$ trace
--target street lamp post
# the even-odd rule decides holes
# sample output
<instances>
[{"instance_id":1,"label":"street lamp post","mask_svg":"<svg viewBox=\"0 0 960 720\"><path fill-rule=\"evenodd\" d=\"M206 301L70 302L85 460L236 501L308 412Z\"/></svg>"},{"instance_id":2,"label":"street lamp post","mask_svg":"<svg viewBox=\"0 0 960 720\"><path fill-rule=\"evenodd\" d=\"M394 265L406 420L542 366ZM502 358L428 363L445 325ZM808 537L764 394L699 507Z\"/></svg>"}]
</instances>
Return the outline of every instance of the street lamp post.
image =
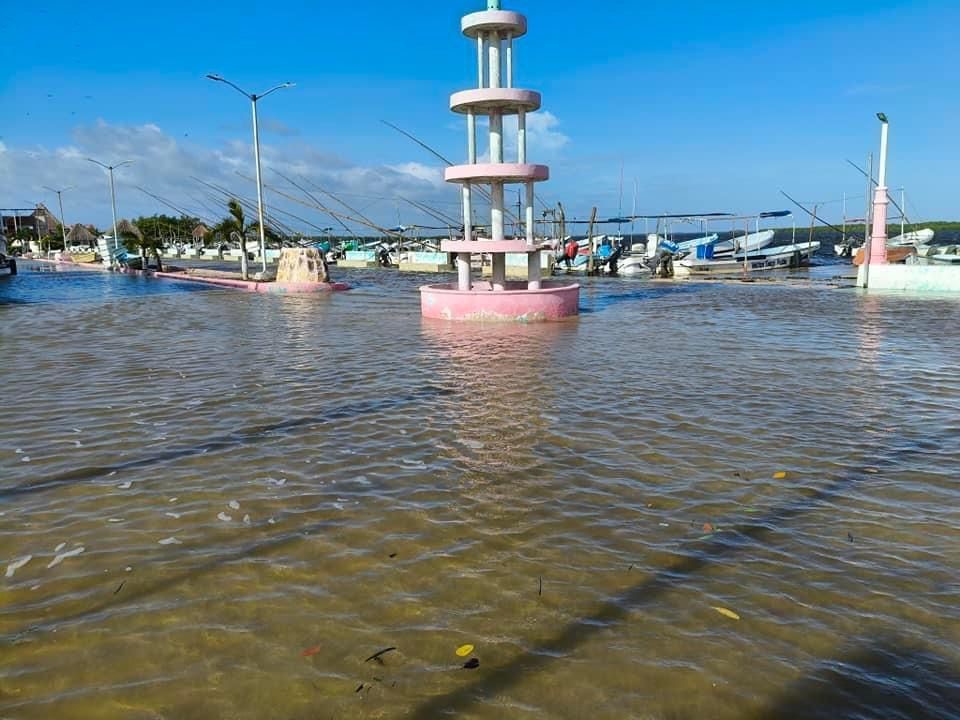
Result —
<instances>
[{"instance_id":1,"label":"street lamp post","mask_svg":"<svg viewBox=\"0 0 960 720\"><path fill-rule=\"evenodd\" d=\"M886 247L887 233L886 229L888 197L887 192L886 177L889 123L885 114L881 112L876 115L881 124L881 139L878 184L874 191L873 212L873 222L870 246L870 264L885 264L887 260L887 251Z\"/></svg>"},{"instance_id":2,"label":"street lamp post","mask_svg":"<svg viewBox=\"0 0 960 720\"><path fill-rule=\"evenodd\" d=\"M211 80L224 83L232 87L250 100L252 107L252 115L254 154L258 205L258 223L261 259L264 274L267 268L265 240L264 215L264 207L263 203L258 124L257 101L279 89L294 87L296 83L288 82L282 83L259 95L246 92L235 84L219 75L210 73L206 77Z\"/></svg>"},{"instance_id":3,"label":"street lamp post","mask_svg":"<svg viewBox=\"0 0 960 720\"><path fill-rule=\"evenodd\" d=\"M67 251L67 233L64 219L64 215L62 201L62 193L67 191L73 188L73 186L58 190L44 185L43 188L49 190L57 195L60 213L60 217L63 242L63 250L65 254Z\"/></svg>"},{"instance_id":4,"label":"street lamp post","mask_svg":"<svg viewBox=\"0 0 960 720\"><path fill-rule=\"evenodd\" d=\"M117 217L114 178L113 171L125 165L133 164L132 160L123 161L112 165L107 165L101 162L91 158L86 159L108 170L109 174L112 207L113 229L114 249L119 249L119 242L117 230ZM144 267L146 267L146 263L144 260Z\"/></svg>"}]
</instances>

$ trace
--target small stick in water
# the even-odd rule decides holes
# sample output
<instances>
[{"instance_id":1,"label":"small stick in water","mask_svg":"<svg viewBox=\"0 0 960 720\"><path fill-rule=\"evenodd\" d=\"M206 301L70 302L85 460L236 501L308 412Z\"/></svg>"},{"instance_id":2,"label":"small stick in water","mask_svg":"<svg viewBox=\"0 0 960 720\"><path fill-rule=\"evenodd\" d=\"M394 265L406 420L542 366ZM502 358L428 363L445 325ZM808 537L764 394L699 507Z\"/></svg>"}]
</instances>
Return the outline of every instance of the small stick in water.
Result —
<instances>
[{"instance_id":1,"label":"small stick in water","mask_svg":"<svg viewBox=\"0 0 960 720\"><path fill-rule=\"evenodd\" d=\"M540 576L539 579L539 583L538 596L542 596L542 576Z\"/></svg>"},{"instance_id":2,"label":"small stick in water","mask_svg":"<svg viewBox=\"0 0 960 720\"><path fill-rule=\"evenodd\" d=\"M116 589L113 594L115 595L118 594L123 587L126 581L122 581L118 587Z\"/></svg>"},{"instance_id":3,"label":"small stick in water","mask_svg":"<svg viewBox=\"0 0 960 720\"><path fill-rule=\"evenodd\" d=\"M391 651L395 651L397 648L392 646L381 650L368 657L364 662L368 662L375 659L379 660L381 656Z\"/></svg>"}]
</instances>

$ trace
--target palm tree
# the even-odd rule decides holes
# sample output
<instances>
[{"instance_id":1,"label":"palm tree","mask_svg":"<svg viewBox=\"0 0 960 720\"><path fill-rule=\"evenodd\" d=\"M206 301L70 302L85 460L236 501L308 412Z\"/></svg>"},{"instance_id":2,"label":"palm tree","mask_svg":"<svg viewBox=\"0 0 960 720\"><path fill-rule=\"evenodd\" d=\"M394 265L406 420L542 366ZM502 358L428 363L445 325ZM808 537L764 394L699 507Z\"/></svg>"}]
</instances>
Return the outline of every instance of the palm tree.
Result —
<instances>
[{"instance_id":1,"label":"palm tree","mask_svg":"<svg viewBox=\"0 0 960 720\"><path fill-rule=\"evenodd\" d=\"M227 205L229 216L221 221L211 232L211 234L220 234L224 237L239 240L241 251L241 272L244 280L248 280L246 236L250 229L246 222L243 207L237 199L231 198Z\"/></svg>"}]
</instances>

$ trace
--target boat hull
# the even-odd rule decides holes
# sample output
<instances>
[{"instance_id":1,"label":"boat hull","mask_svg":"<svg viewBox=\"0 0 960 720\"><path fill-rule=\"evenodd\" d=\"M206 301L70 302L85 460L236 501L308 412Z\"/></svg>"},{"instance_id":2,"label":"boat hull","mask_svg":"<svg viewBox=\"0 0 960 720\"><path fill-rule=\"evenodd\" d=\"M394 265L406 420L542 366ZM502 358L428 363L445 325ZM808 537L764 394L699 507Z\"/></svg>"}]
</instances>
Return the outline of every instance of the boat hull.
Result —
<instances>
[{"instance_id":1,"label":"boat hull","mask_svg":"<svg viewBox=\"0 0 960 720\"><path fill-rule=\"evenodd\" d=\"M740 273L744 271L752 272L794 268L808 264L811 257L820 247L820 242L812 242L767 249L747 256L745 261L744 256L708 259L684 258L675 264L675 273L683 275L699 275Z\"/></svg>"}]
</instances>

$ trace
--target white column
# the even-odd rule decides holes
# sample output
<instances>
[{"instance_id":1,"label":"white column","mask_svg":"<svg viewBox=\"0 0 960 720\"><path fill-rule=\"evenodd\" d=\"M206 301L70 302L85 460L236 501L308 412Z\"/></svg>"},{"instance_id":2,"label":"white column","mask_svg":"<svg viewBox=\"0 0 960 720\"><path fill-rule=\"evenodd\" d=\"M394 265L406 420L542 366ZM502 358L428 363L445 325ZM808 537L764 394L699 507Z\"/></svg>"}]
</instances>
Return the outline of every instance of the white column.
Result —
<instances>
[{"instance_id":1,"label":"white column","mask_svg":"<svg viewBox=\"0 0 960 720\"><path fill-rule=\"evenodd\" d=\"M472 207L471 186L468 182L462 186L462 197L464 228L463 240L472 240ZM458 290L463 291L469 291L471 288L471 270L470 265L471 257L470 253L458 253L457 258L458 280Z\"/></svg>"},{"instance_id":2,"label":"white column","mask_svg":"<svg viewBox=\"0 0 960 720\"><path fill-rule=\"evenodd\" d=\"M468 145L468 163L475 164L477 160L476 157L476 118L473 112L469 111L467 115Z\"/></svg>"},{"instance_id":3,"label":"white column","mask_svg":"<svg viewBox=\"0 0 960 720\"><path fill-rule=\"evenodd\" d=\"M492 241L504 241L504 187L502 182L494 182L491 186L492 204L491 211ZM506 286L505 257L504 253L492 253L492 285L494 290L504 290Z\"/></svg>"},{"instance_id":4,"label":"white column","mask_svg":"<svg viewBox=\"0 0 960 720\"><path fill-rule=\"evenodd\" d=\"M526 111L521 109L518 113L518 139L517 143L518 153L518 163L526 163Z\"/></svg>"},{"instance_id":5,"label":"white column","mask_svg":"<svg viewBox=\"0 0 960 720\"><path fill-rule=\"evenodd\" d=\"M503 128L503 120L500 111L492 111L489 118L490 126L490 163L503 163L503 138L502 134Z\"/></svg>"},{"instance_id":6,"label":"white column","mask_svg":"<svg viewBox=\"0 0 960 720\"><path fill-rule=\"evenodd\" d=\"M513 35L508 33L506 41L506 88L513 88Z\"/></svg>"},{"instance_id":7,"label":"white column","mask_svg":"<svg viewBox=\"0 0 960 720\"><path fill-rule=\"evenodd\" d=\"M497 88L501 87L501 55L500 51L501 41L498 32L491 32L489 42L489 87L493 88Z\"/></svg>"},{"instance_id":8,"label":"white column","mask_svg":"<svg viewBox=\"0 0 960 720\"><path fill-rule=\"evenodd\" d=\"M531 181L526 183L526 205L525 209L526 219L526 238L528 245L533 245L535 241L534 216L534 183ZM540 252L528 253L528 290L536 290L540 289L540 274L541 270L540 261Z\"/></svg>"},{"instance_id":9,"label":"white column","mask_svg":"<svg viewBox=\"0 0 960 720\"><path fill-rule=\"evenodd\" d=\"M485 42L483 33L479 33L477 37L478 83L478 88L483 88L485 85L485 69L486 65L485 50Z\"/></svg>"}]
</instances>

